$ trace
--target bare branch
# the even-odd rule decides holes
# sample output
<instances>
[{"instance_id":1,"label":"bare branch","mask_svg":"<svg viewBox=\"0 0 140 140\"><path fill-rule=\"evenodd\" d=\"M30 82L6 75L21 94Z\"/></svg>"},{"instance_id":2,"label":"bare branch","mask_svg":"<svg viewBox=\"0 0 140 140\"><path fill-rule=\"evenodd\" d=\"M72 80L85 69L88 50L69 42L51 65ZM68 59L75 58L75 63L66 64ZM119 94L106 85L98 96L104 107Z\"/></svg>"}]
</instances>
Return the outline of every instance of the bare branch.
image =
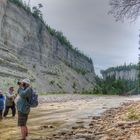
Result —
<instances>
[{"instance_id":1,"label":"bare branch","mask_svg":"<svg viewBox=\"0 0 140 140\"><path fill-rule=\"evenodd\" d=\"M140 13L140 0L110 0L111 11L110 9L109 14L112 14L115 18L117 22L119 20L124 21L124 19L128 19L132 21L134 21L139 17Z\"/></svg>"}]
</instances>

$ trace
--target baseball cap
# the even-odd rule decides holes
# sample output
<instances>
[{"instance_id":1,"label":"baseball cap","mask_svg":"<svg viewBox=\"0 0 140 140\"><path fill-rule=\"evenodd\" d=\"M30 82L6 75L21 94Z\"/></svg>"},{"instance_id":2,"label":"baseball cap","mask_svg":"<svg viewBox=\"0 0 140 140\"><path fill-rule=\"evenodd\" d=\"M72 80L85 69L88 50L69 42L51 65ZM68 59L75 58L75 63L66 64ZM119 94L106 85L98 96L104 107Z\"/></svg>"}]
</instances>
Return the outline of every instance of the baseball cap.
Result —
<instances>
[{"instance_id":1,"label":"baseball cap","mask_svg":"<svg viewBox=\"0 0 140 140\"><path fill-rule=\"evenodd\" d=\"M30 84L30 80L29 79L25 79L21 82L28 84Z\"/></svg>"}]
</instances>

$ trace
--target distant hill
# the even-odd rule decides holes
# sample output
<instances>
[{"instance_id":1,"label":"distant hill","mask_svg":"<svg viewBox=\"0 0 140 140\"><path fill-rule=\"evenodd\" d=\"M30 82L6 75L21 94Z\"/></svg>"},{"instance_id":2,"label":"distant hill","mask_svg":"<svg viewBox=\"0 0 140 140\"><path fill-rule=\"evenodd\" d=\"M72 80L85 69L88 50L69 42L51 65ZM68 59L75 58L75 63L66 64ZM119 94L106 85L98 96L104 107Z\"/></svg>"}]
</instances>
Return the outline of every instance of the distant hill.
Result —
<instances>
[{"instance_id":1,"label":"distant hill","mask_svg":"<svg viewBox=\"0 0 140 140\"><path fill-rule=\"evenodd\" d=\"M102 70L101 73L104 79L106 79L108 77L112 77L114 76L116 80L120 79L125 80L130 80L134 81L138 79L138 65L134 64L128 64L130 65L125 65L114 67L109 68L105 70Z\"/></svg>"}]
</instances>

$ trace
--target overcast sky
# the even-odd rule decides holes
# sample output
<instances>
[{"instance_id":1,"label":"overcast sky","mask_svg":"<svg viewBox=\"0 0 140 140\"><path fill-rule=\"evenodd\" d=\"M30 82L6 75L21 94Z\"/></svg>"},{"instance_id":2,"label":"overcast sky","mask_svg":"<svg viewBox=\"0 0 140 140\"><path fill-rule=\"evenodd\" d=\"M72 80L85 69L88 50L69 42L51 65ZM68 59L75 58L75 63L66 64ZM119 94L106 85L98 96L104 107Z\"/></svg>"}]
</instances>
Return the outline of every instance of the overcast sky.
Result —
<instances>
[{"instance_id":1,"label":"overcast sky","mask_svg":"<svg viewBox=\"0 0 140 140\"><path fill-rule=\"evenodd\" d=\"M138 38L140 23L140 19L133 23L127 21L123 23L119 22L115 22L115 20L112 16L107 14L110 8L108 0L31 0L31 5L36 5L41 2L44 6L42 10L44 19L51 27L56 29L62 31L69 40L73 45L73 46L78 48L87 55L92 58L97 75L101 69L105 69L109 67L120 65L124 64L126 62L127 64L132 63L137 63L138 59L138 47L139 47L138 43L139 37Z\"/></svg>"}]
</instances>

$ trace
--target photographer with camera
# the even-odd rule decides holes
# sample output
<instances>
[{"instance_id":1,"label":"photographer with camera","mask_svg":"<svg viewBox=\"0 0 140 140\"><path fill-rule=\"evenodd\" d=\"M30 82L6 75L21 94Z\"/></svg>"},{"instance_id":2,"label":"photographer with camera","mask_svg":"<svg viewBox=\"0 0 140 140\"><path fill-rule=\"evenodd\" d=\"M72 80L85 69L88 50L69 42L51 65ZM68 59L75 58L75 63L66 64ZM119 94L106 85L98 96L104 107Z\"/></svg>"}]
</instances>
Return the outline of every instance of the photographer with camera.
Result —
<instances>
[{"instance_id":1,"label":"photographer with camera","mask_svg":"<svg viewBox=\"0 0 140 140\"><path fill-rule=\"evenodd\" d=\"M26 125L28 118L29 113L30 111L30 107L28 102L30 99L32 95L32 88L30 86L30 81L31 80L27 79L22 80L24 81L18 82L19 88L17 93L18 93L17 101L16 102L18 113L18 126L21 128L22 140L26 140L26 138L28 135L28 129Z\"/></svg>"}]
</instances>

